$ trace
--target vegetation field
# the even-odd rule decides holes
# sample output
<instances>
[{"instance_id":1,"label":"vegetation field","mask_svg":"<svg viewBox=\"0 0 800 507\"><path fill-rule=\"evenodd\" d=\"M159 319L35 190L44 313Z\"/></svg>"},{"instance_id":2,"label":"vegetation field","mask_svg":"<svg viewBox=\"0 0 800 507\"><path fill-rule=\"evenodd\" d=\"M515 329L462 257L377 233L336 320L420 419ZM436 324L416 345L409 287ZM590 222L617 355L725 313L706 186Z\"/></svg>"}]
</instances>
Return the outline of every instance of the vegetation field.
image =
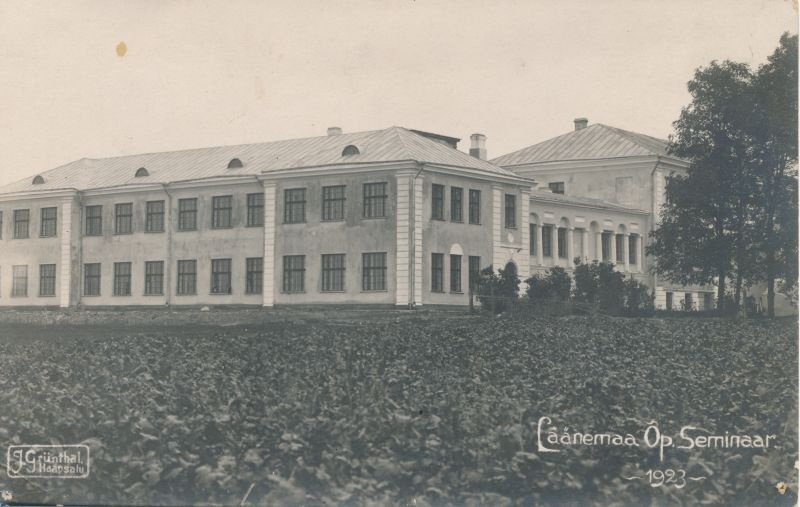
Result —
<instances>
[{"instance_id":1,"label":"vegetation field","mask_svg":"<svg viewBox=\"0 0 800 507\"><path fill-rule=\"evenodd\" d=\"M588 316L514 320L449 313L386 312L369 314L310 313L299 318L288 313L274 317L180 325L128 323L40 325L8 319L0 327L0 451L12 444L87 444L91 451L91 471L87 480L11 479L0 473L0 489L12 490L16 501L94 504L183 505L190 503L237 505L723 505L792 505L797 499L797 338L795 321L730 321L691 318L633 319ZM774 435L769 448L738 447L677 449L682 427L697 427L691 435ZM631 435L640 445L570 445L546 441L549 436L577 433ZM645 430L654 424L677 443L660 451L645 444ZM686 479L652 486L648 477L661 470L683 471ZM551 418L540 433L548 453L539 448L537 436L541 417ZM787 483L783 495L775 485Z\"/></svg>"}]
</instances>

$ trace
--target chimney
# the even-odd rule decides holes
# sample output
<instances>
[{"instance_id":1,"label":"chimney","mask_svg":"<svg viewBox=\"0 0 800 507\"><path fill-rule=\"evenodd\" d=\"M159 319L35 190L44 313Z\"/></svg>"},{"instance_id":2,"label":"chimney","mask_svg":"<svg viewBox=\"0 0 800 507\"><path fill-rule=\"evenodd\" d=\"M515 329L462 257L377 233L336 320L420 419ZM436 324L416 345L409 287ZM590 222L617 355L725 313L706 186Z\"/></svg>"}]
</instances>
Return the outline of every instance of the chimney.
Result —
<instances>
[{"instance_id":1,"label":"chimney","mask_svg":"<svg viewBox=\"0 0 800 507\"><path fill-rule=\"evenodd\" d=\"M327 134L328 136L332 136L341 135L343 130L339 127L329 127L327 130Z\"/></svg>"},{"instance_id":2,"label":"chimney","mask_svg":"<svg viewBox=\"0 0 800 507\"><path fill-rule=\"evenodd\" d=\"M577 131L586 128L588 124L588 119L586 118L575 118L574 121L575 131Z\"/></svg>"},{"instance_id":3,"label":"chimney","mask_svg":"<svg viewBox=\"0 0 800 507\"><path fill-rule=\"evenodd\" d=\"M471 145L469 154L472 156L481 160L487 160L486 139L485 134L475 133L470 136L471 141Z\"/></svg>"}]
</instances>

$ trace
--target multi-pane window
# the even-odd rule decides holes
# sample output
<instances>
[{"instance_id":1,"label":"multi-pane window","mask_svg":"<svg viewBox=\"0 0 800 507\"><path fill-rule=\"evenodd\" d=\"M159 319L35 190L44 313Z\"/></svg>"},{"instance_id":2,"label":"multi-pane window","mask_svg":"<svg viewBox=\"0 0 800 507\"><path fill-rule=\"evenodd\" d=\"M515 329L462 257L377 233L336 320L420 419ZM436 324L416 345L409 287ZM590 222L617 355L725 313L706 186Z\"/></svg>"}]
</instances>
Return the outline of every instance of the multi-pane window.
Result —
<instances>
[{"instance_id":1,"label":"multi-pane window","mask_svg":"<svg viewBox=\"0 0 800 507\"><path fill-rule=\"evenodd\" d=\"M259 227L264 225L264 193L252 193L247 195L247 227Z\"/></svg>"},{"instance_id":2,"label":"multi-pane window","mask_svg":"<svg viewBox=\"0 0 800 507\"><path fill-rule=\"evenodd\" d=\"M512 194L505 194L505 228L516 228L516 196Z\"/></svg>"},{"instance_id":3,"label":"multi-pane window","mask_svg":"<svg viewBox=\"0 0 800 507\"><path fill-rule=\"evenodd\" d=\"M16 265L12 267L12 290L11 297L27 297L28 293L28 265Z\"/></svg>"},{"instance_id":4,"label":"multi-pane window","mask_svg":"<svg viewBox=\"0 0 800 507\"><path fill-rule=\"evenodd\" d=\"M224 259L211 259L211 294L231 294L232 290L231 275L231 267L232 263L231 259L228 258Z\"/></svg>"},{"instance_id":5,"label":"multi-pane window","mask_svg":"<svg viewBox=\"0 0 800 507\"><path fill-rule=\"evenodd\" d=\"M56 235L57 227L57 207L47 207L41 209L40 237L52 237Z\"/></svg>"},{"instance_id":6,"label":"multi-pane window","mask_svg":"<svg viewBox=\"0 0 800 507\"><path fill-rule=\"evenodd\" d=\"M100 296L101 278L101 263L88 263L84 265L84 296Z\"/></svg>"},{"instance_id":7,"label":"multi-pane window","mask_svg":"<svg viewBox=\"0 0 800 507\"><path fill-rule=\"evenodd\" d=\"M226 196L216 196L212 197L212 228L230 228L232 225L232 196L228 195Z\"/></svg>"},{"instance_id":8,"label":"multi-pane window","mask_svg":"<svg viewBox=\"0 0 800 507\"><path fill-rule=\"evenodd\" d=\"M197 230L197 213L198 209L197 202L197 198L186 198L184 199L179 199L178 204L178 229L181 231Z\"/></svg>"},{"instance_id":9,"label":"multi-pane window","mask_svg":"<svg viewBox=\"0 0 800 507\"><path fill-rule=\"evenodd\" d=\"M327 186L322 188L322 220L327 221L333 221L344 220L345 190L345 186L341 185L342 186Z\"/></svg>"},{"instance_id":10,"label":"multi-pane window","mask_svg":"<svg viewBox=\"0 0 800 507\"><path fill-rule=\"evenodd\" d=\"M164 268L164 261L145 261L145 295L159 295L163 294Z\"/></svg>"},{"instance_id":11,"label":"multi-pane window","mask_svg":"<svg viewBox=\"0 0 800 507\"><path fill-rule=\"evenodd\" d=\"M305 255L283 256L283 282L282 286L285 293L302 292L305 290L304 284L305 264Z\"/></svg>"},{"instance_id":12,"label":"multi-pane window","mask_svg":"<svg viewBox=\"0 0 800 507\"><path fill-rule=\"evenodd\" d=\"M56 266L55 264L41 264L39 267L40 274L39 281L39 296L55 296Z\"/></svg>"},{"instance_id":13,"label":"multi-pane window","mask_svg":"<svg viewBox=\"0 0 800 507\"><path fill-rule=\"evenodd\" d=\"M444 254L438 253L432 253L431 262L431 292L443 292L443 274Z\"/></svg>"},{"instance_id":14,"label":"multi-pane window","mask_svg":"<svg viewBox=\"0 0 800 507\"><path fill-rule=\"evenodd\" d=\"M145 231L149 233L156 232L164 232L164 226L165 204L163 200L151 201L146 202L146 210Z\"/></svg>"},{"instance_id":15,"label":"multi-pane window","mask_svg":"<svg viewBox=\"0 0 800 507\"><path fill-rule=\"evenodd\" d=\"M710 293L704 293L703 296L703 309L706 310L712 310L713 308L712 294Z\"/></svg>"},{"instance_id":16,"label":"multi-pane window","mask_svg":"<svg viewBox=\"0 0 800 507\"><path fill-rule=\"evenodd\" d=\"M564 194L565 192L565 186L564 182L552 182L548 184L548 186L552 193L557 194Z\"/></svg>"},{"instance_id":17,"label":"multi-pane window","mask_svg":"<svg viewBox=\"0 0 800 507\"><path fill-rule=\"evenodd\" d=\"M379 253L366 253L362 254L362 290L366 291L381 290L387 290L387 255L384 251Z\"/></svg>"},{"instance_id":18,"label":"multi-pane window","mask_svg":"<svg viewBox=\"0 0 800 507\"><path fill-rule=\"evenodd\" d=\"M301 188L299 189L286 189L284 193L284 223L290 224L293 223L302 223L306 221L305 213L306 203L306 188Z\"/></svg>"},{"instance_id":19,"label":"multi-pane window","mask_svg":"<svg viewBox=\"0 0 800 507\"><path fill-rule=\"evenodd\" d=\"M131 262L118 262L114 264L114 275L113 296L131 296Z\"/></svg>"},{"instance_id":20,"label":"multi-pane window","mask_svg":"<svg viewBox=\"0 0 800 507\"><path fill-rule=\"evenodd\" d=\"M102 205L85 206L85 235L89 236L98 235L102 235Z\"/></svg>"},{"instance_id":21,"label":"multi-pane window","mask_svg":"<svg viewBox=\"0 0 800 507\"><path fill-rule=\"evenodd\" d=\"M617 234L615 237L615 248L616 250L615 255L616 259L615 259L618 264L624 263L624 243L625 237L621 234Z\"/></svg>"},{"instance_id":22,"label":"multi-pane window","mask_svg":"<svg viewBox=\"0 0 800 507\"><path fill-rule=\"evenodd\" d=\"M246 259L246 283L245 292L248 294L261 294L263 290L263 258L259 257Z\"/></svg>"},{"instance_id":23,"label":"multi-pane window","mask_svg":"<svg viewBox=\"0 0 800 507\"><path fill-rule=\"evenodd\" d=\"M197 264L197 260L179 260L177 263L177 295L196 295Z\"/></svg>"},{"instance_id":24,"label":"multi-pane window","mask_svg":"<svg viewBox=\"0 0 800 507\"><path fill-rule=\"evenodd\" d=\"M431 218L434 220L444 220L444 195L445 189L444 185L436 184L432 184L432 205Z\"/></svg>"},{"instance_id":25,"label":"multi-pane window","mask_svg":"<svg viewBox=\"0 0 800 507\"><path fill-rule=\"evenodd\" d=\"M451 187L451 221L456 222L463 222L463 189L458 187Z\"/></svg>"},{"instance_id":26,"label":"multi-pane window","mask_svg":"<svg viewBox=\"0 0 800 507\"><path fill-rule=\"evenodd\" d=\"M567 236L568 230L563 227L559 227L557 231L557 237L558 257L566 259L568 255L567 246Z\"/></svg>"},{"instance_id":27,"label":"multi-pane window","mask_svg":"<svg viewBox=\"0 0 800 507\"><path fill-rule=\"evenodd\" d=\"M380 183L367 183L363 185L363 214L364 218L379 218L387 216L387 201L388 197L387 190L387 183L382 182Z\"/></svg>"},{"instance_id":28,"label":"multi-pane window","mask_svg":"<svg viewBox=\"0 0 800 507\"><path fill-rule=\"evenodd\" d=\"M542 255L545 257L552 257L552 233L553 225L544 225L541 227L542 233Z\"/></svg>"},{"instance_id":29,"label":"multi-pane window","mask_svg":"<svg viewBox=\"0 0 800 507\"><path fill-rule=\"evenodd\" d=\"M629 264L633 264L633 265L637 264L637 235L630 235L628 240L629 244L629 249L628 247L629 255Z\"/></svg>"},{"instance_id":30,"label":"multi-pane window","mask_svg":"<svg viewBox=\"0 0 800 507\"><path fill-rule=\"evenodd\" d=\"M345 269L345 254L322 254L322 284L321 288L322 292L339 292L344 291Z\"/></svg>"},{"instance_id":31,"label":"multi-pane window","mask_svg":"<svg viewBox=\"0 0 800 507\"><path fill-rule=\"evenodd\" d=\"M132 203L119 203L115 205L115 228L114 230L115 234L128 234L132 233L133 227L132 228L133 205Z\"/></svg>"},{"instance_id":32,"label":"multi-pane window","mask_svg":"<svg viewBox=\"0 0 800 507\"><path fill-rule=\"evenodd\" d=\"M668 310L672 310L674 305L673 300L673 292L666 292L666 309Z\"/></svg>"},{"instance_id":33,"label":"multi-pane window","mask_svg":"<svg viewBox=\"0 0 800 507\"><path fill-rule=\"evenodd\" d=\"M461 263L462 255L450 255L450 292L457 293L462 292L461 275Z\"/></svg>"},{"instance_id":34,"label":"multi-pane window","mask_svg":"<svg viewBox=\"0 0 800 507\"><path fill-rule=\"evenodd\" d=\"M30 211L27 209L21 209L17 210L14 210L14 239L24 239L29 237L29 229Z\"/></svg>"},{"instance_id":35,"label":"multi-pane window","mask_svg":"<svg viewBox=\"0 0 800 507\"><path fill-rule=\"evenodd\" d=\"M469 256L468 263L468 275L469 279L468 281L470 290L474 290L477 282L480 276L480 256Z\"/></svg>"},{"instance_id":36,"label":"multi-pane window","mask_svg":"<svg viewBox=\"0 0 800 507\"><path fill-rule=\"evenodd\" d=\"M481 218L480 208L481 204L481 191L477 190L469 189L469 224L480 224Z\"/></svg>"},{"instance_id":37,"label":"multi-pane window","mask_svg":"<svg viewBox=\"0 0 800 507\"><path fill-rule=\"evenodd\" d=\"M606 262L611 260L611 249L612 233L608 232L603 232L601 235L601 245L602 261Z\"/></svg>"},{"instance_id":38,"label":"multi-pane window","mask_svg":"<svg viewBox=\"0 0 800 507\"><path fill-rule=\"evenodd\" d=\"M529 253L533 256L537 255L537 224L529 224Z\"/></svg>"}]
</instances>

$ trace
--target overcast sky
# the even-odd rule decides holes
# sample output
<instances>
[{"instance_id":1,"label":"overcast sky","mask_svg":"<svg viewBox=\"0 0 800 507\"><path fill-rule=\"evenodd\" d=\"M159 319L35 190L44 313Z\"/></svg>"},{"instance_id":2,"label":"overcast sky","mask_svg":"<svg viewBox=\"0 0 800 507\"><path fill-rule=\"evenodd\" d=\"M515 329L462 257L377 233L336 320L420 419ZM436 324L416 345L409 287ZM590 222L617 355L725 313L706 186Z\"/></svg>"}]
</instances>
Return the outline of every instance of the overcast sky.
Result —
<instances>
[{"instance_id":1,"label":"overcast sky","mask_svg":"<svg viewBox=\"0 0 800 507\"><path fill-rule=\"evenodd\" d=\"M0 140L0 185L78 159L323 135L328 126L340 126L346 131L374 130L396 125L461 137L460 149L469 151L469 133L484 132L491 158L569 131L575 116L664 138L689 98L685 87L695 68L715 59L734 59L758 66L774 50L783 31L797 32L797 16L790 0L523 1L303 1L122 1L21 2L0 1ZM115 48L122 41L128 48L120 57Z\"/></svg>"}]
</instances>

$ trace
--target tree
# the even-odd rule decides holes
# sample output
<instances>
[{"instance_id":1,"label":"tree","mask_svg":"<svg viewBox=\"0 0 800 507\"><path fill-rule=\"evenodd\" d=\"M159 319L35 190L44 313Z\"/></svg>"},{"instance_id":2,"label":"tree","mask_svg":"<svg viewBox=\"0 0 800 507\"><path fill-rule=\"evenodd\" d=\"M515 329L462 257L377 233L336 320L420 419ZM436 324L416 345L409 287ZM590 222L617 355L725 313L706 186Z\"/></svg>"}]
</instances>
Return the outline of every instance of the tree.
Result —
<instances>
[{"instance_id":1,"label":"tree","mask_svg":"<svg viewBox=\"0 0 800 507\"><path fill-rule=\"evenodd\" d=\"M502 313L508 306L510 301L514 301L518 298L519 284L519 280L516 267L513 263L508 263L505 268L499 268L496 275L491 265L487 267L480 272L475 284L475 289L478 299L481 303L483 309L490 310L494 313Z\"/></svg>"},{"instance_id":2,"label":"tree","mask_svg":"<svg viewBox=\"0 0 800 507\"><path fill-rule=\"evenodd\" d=\"M563 267L556 266L549 269L546 275L537 274L525 281L528 285L527 294L530 302L535 303L543 301L554 301L565 302L569 300L571 288L571 277Z\"/></svg>"}]
</instances>

